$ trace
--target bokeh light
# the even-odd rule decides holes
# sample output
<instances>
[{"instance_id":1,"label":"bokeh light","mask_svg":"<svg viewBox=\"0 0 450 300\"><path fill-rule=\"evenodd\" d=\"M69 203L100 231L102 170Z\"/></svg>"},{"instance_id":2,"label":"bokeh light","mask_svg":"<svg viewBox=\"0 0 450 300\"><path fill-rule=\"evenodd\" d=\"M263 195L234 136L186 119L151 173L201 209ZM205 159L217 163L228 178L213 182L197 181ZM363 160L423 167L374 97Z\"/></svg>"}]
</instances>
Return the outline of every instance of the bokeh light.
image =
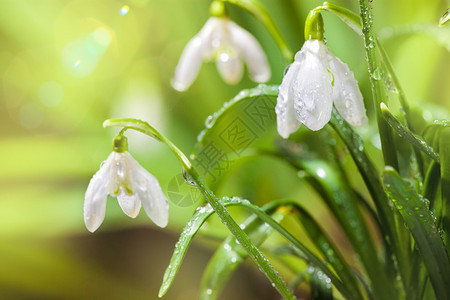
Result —
<instances>
[{"instance_id":1,"label":"bokeh light","mask_svg":"<svg viewBox=\"0 0 450 300\"><path fill-rule=\"evenodd\" d=\"M38 96L41 103L48 107L54 107L59 105L64 96L64 92L62 87L61 86L61 85L54 81L50 81L48 82L44 82L40 87L38 92Z\"/></svg>"},{"instance_id":2,"label":"bokeh light","mask_svg":"<svg viewBox=\"0 0 450 300\"><path fill-rule=\"evenodd\" d=\"M120 10L120 14L123 16L127 15L129 11L129 9L130 9L128 5L125 5L121 7Z\"/></svg>"}]
</instances>

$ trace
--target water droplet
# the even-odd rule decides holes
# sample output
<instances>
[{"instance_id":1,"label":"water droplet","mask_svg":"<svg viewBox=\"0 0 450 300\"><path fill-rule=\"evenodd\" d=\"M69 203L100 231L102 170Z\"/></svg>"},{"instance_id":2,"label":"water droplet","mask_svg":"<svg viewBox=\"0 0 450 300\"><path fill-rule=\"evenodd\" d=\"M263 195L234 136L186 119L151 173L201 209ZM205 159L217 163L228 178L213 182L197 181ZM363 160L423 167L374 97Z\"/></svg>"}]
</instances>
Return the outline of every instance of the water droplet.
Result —
<instances>
[{"instance_id":1,"label":"water droplet","mask_svg":"<svg viewBox=\"0 0 450 300\"><path fill-rule=\"evenodd\" d=\"M210 115L210 117L209 115L205 121L205 127L210 128L211 128L216 118L216 116L214 115Z\"/></svg>"},{"instance_id":2,"label":"water droplet","mask_svg":"<svg viewBox=\"0 0 450 300\"><path fill-rule=\"evenodd\" d=\"M380 69L378 68L376 68L372 74L372 78L376 80L380 80L382 77L382 73Z\"/></svg>"}]
</instances>

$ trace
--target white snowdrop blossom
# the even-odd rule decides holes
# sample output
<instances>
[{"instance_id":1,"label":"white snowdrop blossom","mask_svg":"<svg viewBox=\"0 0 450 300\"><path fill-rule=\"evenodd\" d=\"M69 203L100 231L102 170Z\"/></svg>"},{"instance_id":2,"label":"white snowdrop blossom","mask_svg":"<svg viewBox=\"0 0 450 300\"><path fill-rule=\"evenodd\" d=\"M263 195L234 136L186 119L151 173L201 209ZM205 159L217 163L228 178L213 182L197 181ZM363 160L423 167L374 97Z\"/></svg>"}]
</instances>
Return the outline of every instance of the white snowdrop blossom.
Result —
<instances>
[{"instance_id":1,"label":"white snowdrop blossom","mask_svg":"<svg viewBox=\"0 0 450 300\"><path fill-rule=\"evenodd\" d=\"M289 67L279 88L276 108L278 132L284 138L288 138L290 134L296 131L302 123L312 130L320 130L330 120L333 103L344 119L352 125L359 126L367 122L363 99L356 80L346 64L332 54L323 41L315 40L307 40L300 51L295 56L295 60Z\"/></svg>"},{"instance_id":2,"label":"white snowdrop blossom","mask_svg":"<svg viewBox=\"0 0 450 300\"><path fill-rule=\"evenodd\" d=\"M101 164L100 168L90 181L85 195L84 210L84 219L86 227L91 232L95 232L104 220L108 193L111 197L116 197L120 206L126 215L134 218L138 215L142 205L147 214L157 226L164 227L168 224L168 213L169 205L157 179L140 165L131 155L128 151L118 152L113 151L105 161Z\"/></svg>"},{"instance_id":3,"label":"white snowdrop blossom","mask_svg":"<svg viewBox=\"0 0 450 300\"><path fill-rule=\"evenodd\" d=\"M177 91L184 91L188 89L197 76L201 65L203 61L215 60L219 72L226 83L231 84L235 84L242 78L244 67L243 62L245 62L250 73L251 79L256 82L265 82L270 79L271 73L266 56L256 39L248 32L226 17L210 17L199 33L192 38L186 46L182 53L174 74L172 85Z\"/></svg>"}]
</instances>

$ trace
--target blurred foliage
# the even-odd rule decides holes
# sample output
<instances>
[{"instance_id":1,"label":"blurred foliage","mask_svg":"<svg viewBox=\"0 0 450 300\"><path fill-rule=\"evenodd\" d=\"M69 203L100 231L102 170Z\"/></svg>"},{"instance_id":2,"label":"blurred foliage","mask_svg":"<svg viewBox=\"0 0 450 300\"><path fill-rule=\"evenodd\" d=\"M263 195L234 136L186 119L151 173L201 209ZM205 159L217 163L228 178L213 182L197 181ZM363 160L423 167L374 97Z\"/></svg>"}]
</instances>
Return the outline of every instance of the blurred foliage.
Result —
<instances>
[{"instance_id":1,"label":"blurred foliage","mask_svg":"<svg viewBox=\"0 0 450 300\"><path fill-rule=\"evenodd\" d=\"M179 93L170 88L170 79L184 45L198 32L208 17L209 1L201 0L36 0L2 1L0 12L0 167L0 299L24 299L155 298L176 237L195 209L195 204L187 207L171 205L169 229L155 230L144 213L133 222L122 214L116 201L109 201L105 222L98 233L91 235L84 227L82 216L84 193L90 178L109 153L114 130L100 127L105 119L115 117L134 117L148 121L172 140L186 153L190 152L207 117L243 89L255 86L246 76L237 86L228 86L221 79L212 63L204 64L197 79L188 92ZM450 26L438 27L438 21L450 2L441 0L374 0L375 26L413 109L420 108L420 116L426 121L445 118L450 107ZM275 159L257 158L243 162L220 188L220 194L242 196L256 201L259 206L272 199L289 198L300 199L316 218L323 219L325 228L344 250L349 244L334 228L335 220L331 218L313 190L297 180L297 173ZM324 14L326 36L330 50L348 64L359 81L370 119L373 110L362 41L335 16ZM130 152L159 179L164 192L181 170L177 162L163 146L138 134L129 136ZM291 47L297 52L303 43L303 24L308 11L323 1L263 0L265 5ZM198 246L191 249L177 281L167 295L168 299L196 299L201 273L212 250L207 246L218 242L204 237ZM271 37L254 17L231 5L229 9L231 18L255 35L267 53L273 73L270 83L279 84L286 64ZM223 295L224 299L273 299L278 296L257 270L252 269L237 273ZM369 155L377 162L381 159L377 135L368 127L358 130L366 141ZM213 218L207 226L216 228L216 238L226 236L226 231ZM357 12L357 1L342 0L334 2ZM345 168L355 169L353 163L344 159ZM268 134L275 136L275 128ZM398 104L392 101L391 109Z\"/></svg>"}]
</instances>

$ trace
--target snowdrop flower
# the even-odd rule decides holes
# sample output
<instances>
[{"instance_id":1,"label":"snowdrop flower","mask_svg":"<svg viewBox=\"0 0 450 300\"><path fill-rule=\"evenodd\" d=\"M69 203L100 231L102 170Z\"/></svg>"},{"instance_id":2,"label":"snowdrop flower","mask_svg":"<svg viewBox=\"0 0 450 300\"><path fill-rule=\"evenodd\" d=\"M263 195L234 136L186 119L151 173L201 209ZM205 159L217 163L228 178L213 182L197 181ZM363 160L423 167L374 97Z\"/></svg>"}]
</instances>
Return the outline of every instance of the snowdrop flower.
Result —
<instances>
[{"instance_id":1,"label":"snowdrop flower","mask_svg":"<svg viewBox=\"0 0 450 300\"><path fill-rule=\"evenodd\" d=\"M197 76L201 65L203 61L215 60L219 72L226 83L231 84L237 83L242 77L244 68L243 63L245 61L252 80L256 82L265 82L269 80L271 74L265 54L256 39L248 32L229 19L225 16L218 17L211 16L199 33L190 40L183 51L175 71L174 77L172 81L172 86L179 91L184 91L188 89Z\"/></svg>"},{"instance_id":2,"label":"snowdrop flower","mask_svg":"<svg viewBox=\"0 0 450 300\"><path fill-rule=\"evenodd\" d=\"M284 138L288 138L290 134L296 131L302 123L312 130L319 130L330 120L333 102L338 111L346 121L352 125L359 126L367 122L363 100L356 80L346 64L332 54L323 41L315 40L307 40L300 51L296 54L294 63L290 65L279 88L276 108L278 132Z\"/></svg>"},{"instance_id":3,"label":"snowdrop flower","mask_svg":"<svg viewBox=\"0 0 450 300\"><path fill-rule=\"evenodd\" d=\"M114 150L105 161L101 164L100 168L90 181L85 195L84 210L84 219L86 227L91 232L95 232L104 220L108 193L112 197L117 197L120 206L126 215L134 218L138 215L142 205L147 214L157 226L164 227L168 224L168 211L169 207L167 199L164 195L157 179L142 167L131 155L127 150L126 139L124 136L119 136L114 139Z\"/></svg>"}]
</instances>

